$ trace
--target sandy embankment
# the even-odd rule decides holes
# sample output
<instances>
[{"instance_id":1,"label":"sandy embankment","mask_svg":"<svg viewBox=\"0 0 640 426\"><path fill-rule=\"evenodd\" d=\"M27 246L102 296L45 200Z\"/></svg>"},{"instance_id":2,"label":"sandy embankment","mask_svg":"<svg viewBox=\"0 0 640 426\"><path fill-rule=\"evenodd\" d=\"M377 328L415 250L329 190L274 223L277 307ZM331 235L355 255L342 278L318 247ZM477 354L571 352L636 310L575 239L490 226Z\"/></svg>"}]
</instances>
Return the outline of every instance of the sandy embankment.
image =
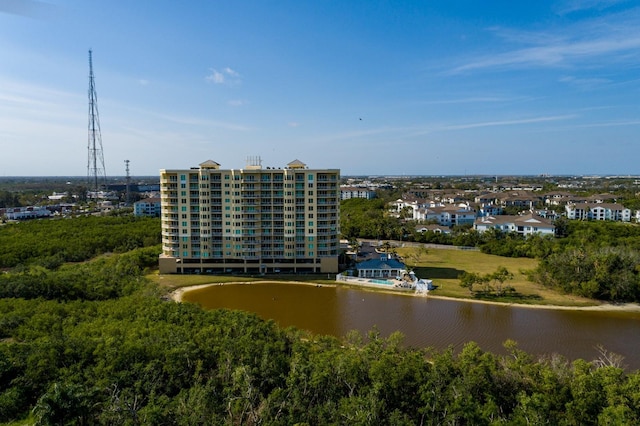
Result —
<instances>
[{"instance_id":1,"label":"sandy embankment","mask_svg":"<svg viewBox=\"0 0 640 426\"><path fill-rule=\"evenodd\" d=\"M279 280L265 281L259 281L226 282L224 283L219 282L199 285L187 286L175 289L170 294L171 299L177 302L182 302L184 293L194 290L205 288L211 286L242 284L246 285L255 284L280 284L285 283L289 284L306 285L317 287L319 286L324 287L336 287L332 284L320 284L308 282L288 281L277 281Z\"/></svg>"},{"instance_id":2,"label":"sandy embankment","mask_svg":"<svg viewBox=\"0 0 640 426\"><path fill-rule=\"evenodd\" d=\"M428 298L447 300L462 302L491 304L527 308L544 309L567 310L602 311L635 312L640 312L640 304L632 303L624 303L620 304L604 303L592 306L572 306L550 305L536 305L508 303L458 298L428 294ZM273 281L235 282L217 283L203 284L178 288L170 293L170 298L176 302L182 302L184 293L195 290L212 286L222 285L245 284L288 283L292 284L331 287L336 286L329 284L317 284L308 282L286 281L279 281L275 280ZM398 293L391 291L384 291L387 293L409 296L425 297L425 295L415 295L408 293Z\"/></svg>"}]
</instances>

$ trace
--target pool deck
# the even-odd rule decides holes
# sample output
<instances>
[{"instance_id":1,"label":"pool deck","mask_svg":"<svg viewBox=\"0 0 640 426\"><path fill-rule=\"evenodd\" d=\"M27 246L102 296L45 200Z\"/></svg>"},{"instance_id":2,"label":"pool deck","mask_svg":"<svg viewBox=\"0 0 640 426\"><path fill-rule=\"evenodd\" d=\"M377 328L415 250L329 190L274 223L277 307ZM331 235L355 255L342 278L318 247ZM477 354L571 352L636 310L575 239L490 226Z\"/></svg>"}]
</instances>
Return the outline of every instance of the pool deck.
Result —
<instances>
[{"instance_id":1,"label":"pool deck","mask_svg":"<svg viewBox=\"0 0 640 426\"><path fill-rule=\"evenodd\" d=\"M373 278L351 277L343 276L339 274L336 278L336 281L352 285L390 290L404 292L415 292L416 288L415 286L407 287L400 286L401 283L407 283L404 281L386 278ZM385 281L390 284L386 284L379 282L374 281Z\"/></svg>"}]
</instances>

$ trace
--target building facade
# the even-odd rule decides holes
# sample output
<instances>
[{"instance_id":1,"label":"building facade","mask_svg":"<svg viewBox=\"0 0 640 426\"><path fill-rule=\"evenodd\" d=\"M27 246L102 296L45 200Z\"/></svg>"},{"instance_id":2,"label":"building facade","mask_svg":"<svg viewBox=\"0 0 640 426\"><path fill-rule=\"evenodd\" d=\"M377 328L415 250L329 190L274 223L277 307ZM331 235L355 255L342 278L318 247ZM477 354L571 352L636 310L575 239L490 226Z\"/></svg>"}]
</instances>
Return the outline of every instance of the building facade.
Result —
<instances>
[{"instance_id":1,"label":"building facade","mask_svg":"<svg viewBox=\"0 0 640 426\"><path fill-rule=\"evenodd\" d=\"M364 187L343 186L340 188L341 200L343 200L355 198L372 199L376 197L376 192L372 189Z\"/></svg>"},{"instance_id":2,"label":"building facade","mask_svg":"<svg viewBox=\"0 0 640 426\"><path fill-rule=\"evenodd\" d=\"M161 217L161 198L145 198L147 199L140 200L134 203L134 216Z\"/></svg>"},{"instance_id":3,"label":"building facade","mask_svg":"<svg viewBox=\"0 0 640 426\"><path fill-rule=\"evenodd\" d=\"M243 169L221 169L219 163L209 160L194 168L183 170L161 170L162 252L159 261L160 273L338 273L339 235L339 185L340 173L338 169L311 170L297 159L283 168L263 168L257 161Z\"/></svg>"},{"instance_id":4,"label":"building facade","mask_svg":"<svg viewBox=\"0 0 640 426\"><path fill-rule=\"evenodd\" d=\"M8 220L22 220L38 218L45 218L51 216L51 212L47 207L41 206L31 206L27 207L18 207L12 208L0 209L0 217L3 216Z\"/></svg>"},{"instance_id":5,"label":"building facade","mask_svg":"<svg viewBox=\"0 0 640 426\"><path fill-rule=\"evenodd\" d=\"M547 235L552 236L555 234L555 225L549 220L533 214L519 216L517 215L507 215L482 217L477 219L474 224L474 228L477 232L482 233L491 229L495 229L506 233L511 232L526 236L535 234L543 236Z\"/></svg>"},{"instance_id":6,"label":"building facade","mask_svg":"<svg viewBox=\"0 0 640 426\"><path fill-rule=\"evenodd\" d=\"M575 204L567 204L565 207L567 219L587 220L614 221L630 222L632 214L630 209L625 208L623 205L614 203L579 203Z\"/></svg>"}]
</instances>

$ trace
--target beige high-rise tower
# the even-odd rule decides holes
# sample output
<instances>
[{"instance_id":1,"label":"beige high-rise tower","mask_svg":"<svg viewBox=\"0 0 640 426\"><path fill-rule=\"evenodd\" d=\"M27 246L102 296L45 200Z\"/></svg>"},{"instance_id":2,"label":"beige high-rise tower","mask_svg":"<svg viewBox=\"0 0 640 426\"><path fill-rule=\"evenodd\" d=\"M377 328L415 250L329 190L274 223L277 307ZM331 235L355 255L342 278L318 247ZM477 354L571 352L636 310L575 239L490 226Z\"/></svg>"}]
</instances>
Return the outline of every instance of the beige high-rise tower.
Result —
<instances>
[{"instance_id":1,"label":"beige high-rise tower","mask_svg":"<svg viewBox=\"0 0 640 426\"><path fill-rule=\"evenodd\" d=\"M339 169L314 170L297 160L291 162L284 168L262 167L259 158L251 158L244 169L221 169L218 163L208 160L193 168L182 170L161 170L162 252L159 261L160 273L213 273L218 274L235 273L338 273L340 174Z\"/></svg>"}]
</instances>

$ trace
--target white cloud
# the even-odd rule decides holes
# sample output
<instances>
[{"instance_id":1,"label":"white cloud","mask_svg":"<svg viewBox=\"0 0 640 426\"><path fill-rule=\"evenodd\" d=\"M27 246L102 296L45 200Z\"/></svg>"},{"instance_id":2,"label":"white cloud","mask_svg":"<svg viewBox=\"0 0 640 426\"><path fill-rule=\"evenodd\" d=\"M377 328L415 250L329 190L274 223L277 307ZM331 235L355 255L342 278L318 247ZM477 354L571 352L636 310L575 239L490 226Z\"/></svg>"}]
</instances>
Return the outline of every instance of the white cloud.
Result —
<instances>
[{"instance_id":1,"label":"white cloud","mask_svg":"<svg viewBox=\"0 0 640 426\"><path fill-rule=\"evenodd\" d=\"M239 77L239 73L232 69L228 67L226 67L225 69L224 67L224 72L228 75L234 77Z\"/></svg>"},{"instance_id":2,"label":"white cloud","mask_svg":"<svg viewBox=\"0 0 640 426\"><path fill-rule=\"evenodd\" d=\"M211 69L211 73L205 77L205 80L216 84L222 84L226 81L225 80L224 74L214 69Z\"/></svg>"},{"instance_id":3,"label":"white cloud","mask_svg":"<svg viewBox=\"0 0 640 426\"><path fill-rule=\"evenodd\" d=\"M210 74L205 77L206 81L216 84L235 85L239 84L241 82L240 75L238 72L228 67L226 67L220 71L216 69L210 69Z\"/></svg>"}]
</instances>

